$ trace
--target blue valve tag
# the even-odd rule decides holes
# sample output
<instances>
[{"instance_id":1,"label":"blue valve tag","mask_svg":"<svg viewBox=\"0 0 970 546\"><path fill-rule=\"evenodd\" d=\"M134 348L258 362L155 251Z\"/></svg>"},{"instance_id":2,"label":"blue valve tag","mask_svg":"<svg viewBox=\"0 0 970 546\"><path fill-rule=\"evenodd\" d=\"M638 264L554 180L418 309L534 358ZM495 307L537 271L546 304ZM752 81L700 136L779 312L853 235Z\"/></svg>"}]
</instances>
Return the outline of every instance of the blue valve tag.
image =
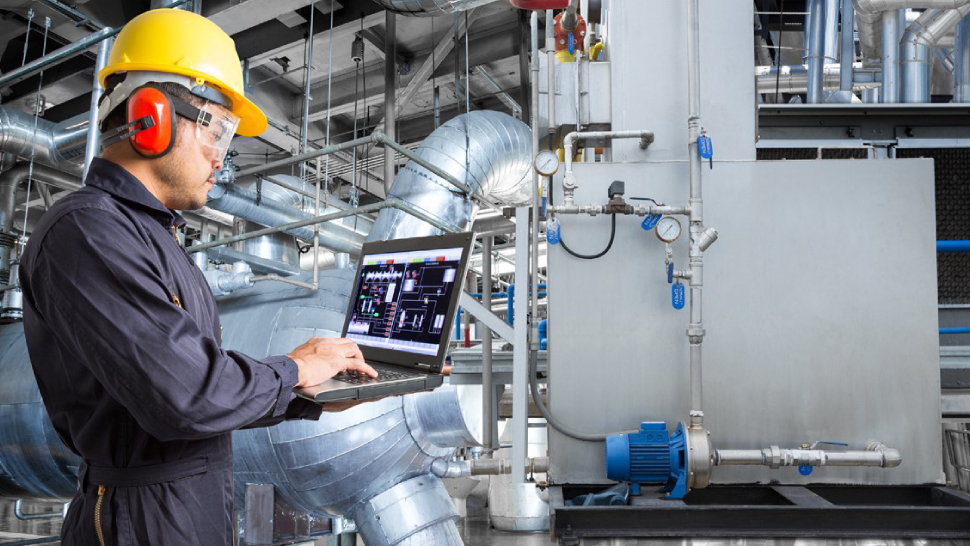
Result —
<instances>
[{"instance_id":1,"label":"blue valve tag","mask_svg":"<svg viewBox=\"0 0 970 546\"><path fill-rule=\"evenodd\" d=\"M540 212L540 216L544 217L547 216L547 199L544 195L541 199Z\"/></svg>"},{"instance_id":2,"label":"blue valve tag","mask_svg":"<svg viewBox=\"0 0 970 546\"><path fill-rule=\"evenodd\" d=\"M568 33L568 50L570 54L571 55L575 54L575 38L572 32Z\"/></svg>"},{"instance_id":3,"label":"blue valve tag","mask_svg":"<svg viewBox=\"0 0 970 546\"><path fill-rule=\"evenodd\" d=\"M704 133L702 133L698 138L698 142L699 152L701 157L709 160L710 169L713 170L713 146L711 138Z\"/></svg>"},{"instance_id":4,"label":"blue valve tag","mask_svg":"<svg viewBox=\"0 0 970 546\"><path fill-rule=\"evenodd\" d=\"M667 274L668 284L674 283L673 282L674 265L672 262L667 264Z\"/></svg>"},{"instance_id":5,"label":"blue valve tag","mask_svg":"<svg viewBox=\"0 0 970 546\"><path fill-rule=\"evenodd\" d=\"M647 215L642 222L641 225L642 228L647 231L653 230L662 217L661 215Z\"/></svg>"},{"instance_id":6,"label":"blue valve tag","mask_svg":"<svg viewBox=\"0 0 970 546\"><path fill-rule=\"evenodd\" d=\"M557 218L554 217L547 220L547 230L546 232L547 242L554 245L560 243L560 224Z\"/></svg>"},{"instance_id":7,"label":"blue valve tag","mask_svg":"<svg viewBox=\"0 0 970 546\"><path fill-rule=\"evenodd\" d=\"M813 467L809 465L799 465L798 470L801 475L806 476L810 475L813 471Z\"/></svg>"},{"instance_id":8,"label":"blue valve tag","mask_svg":"<svg viewBox=\"0 0 970 546\"><path fill-rule=\"evenodd\" d=\"M673 308L678 310L683 308L685 304L685 292L684 285L678 281L672 285L672 304Z\"/></svg>"}]
</instances>

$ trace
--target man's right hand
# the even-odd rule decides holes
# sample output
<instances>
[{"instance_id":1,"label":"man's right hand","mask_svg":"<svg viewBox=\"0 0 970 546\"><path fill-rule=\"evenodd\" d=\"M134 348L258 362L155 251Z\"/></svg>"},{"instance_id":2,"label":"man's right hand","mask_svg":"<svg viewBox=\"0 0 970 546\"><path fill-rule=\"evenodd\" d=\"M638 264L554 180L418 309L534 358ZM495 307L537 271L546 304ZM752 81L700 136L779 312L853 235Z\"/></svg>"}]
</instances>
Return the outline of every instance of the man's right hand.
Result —
<instances>
[{"instance_id":1,"label":"man's right hand","mask_svg":"<svg viewBox=\"0 0 970 546\"><path fill-rule=\"evenodd\" d=\"M296 387L306 387L320 384L342 372L360 372L377 378L377 373L372 367L365 363L361 351L353 341L345 338L312 338L287 355L297 364L299 372Z\"/></svg>"}]
</instances>

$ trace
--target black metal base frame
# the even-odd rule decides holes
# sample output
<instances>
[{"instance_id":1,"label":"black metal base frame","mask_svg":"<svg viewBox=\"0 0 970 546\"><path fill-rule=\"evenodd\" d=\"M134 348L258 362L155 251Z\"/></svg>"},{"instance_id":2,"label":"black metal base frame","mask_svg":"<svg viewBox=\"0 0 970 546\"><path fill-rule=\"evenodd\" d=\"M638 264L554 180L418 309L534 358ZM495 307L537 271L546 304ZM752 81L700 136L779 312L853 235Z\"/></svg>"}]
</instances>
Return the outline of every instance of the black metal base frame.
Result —
<instances>
[{"instance_id":1,"label":"black metal base frame","mask_svg":"<svg viewBox=\"0 0 970 546\"><path fill-rule=\"evenodd\" d=\"M691 492L683 501L667 500L645 487L643 496L631 497L631 504L626 506L566 506L563 500L602 490L605 486L566 486L550 487L551 535L563 545L578 544L581 538L717 537L722 538L748 537L765 538L870 538L885 539L908 538L970 538L970 495L956 489L940 486L717 486Z\"/></svg>"}]
</instances>

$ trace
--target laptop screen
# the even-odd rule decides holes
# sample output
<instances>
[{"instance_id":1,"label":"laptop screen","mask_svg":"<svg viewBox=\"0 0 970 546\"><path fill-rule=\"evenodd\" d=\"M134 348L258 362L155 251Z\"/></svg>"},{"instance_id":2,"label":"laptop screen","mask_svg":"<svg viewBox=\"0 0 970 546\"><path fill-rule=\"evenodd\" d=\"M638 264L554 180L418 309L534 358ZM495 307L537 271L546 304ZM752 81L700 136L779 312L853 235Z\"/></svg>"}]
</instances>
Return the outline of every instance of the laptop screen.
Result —
<instances>
[{"instance_id":1,"label":"laptop screen","mask_svg":"<svg viewBox=\"0 0 970 546\"><path fill-rule=\"evenodd\" d=\"M452 326L446 322L454 291L461 288L462 247L362 255L345 335L360 345L427 355L437 355L443 336Z\"/></svg>"}]
</instances>

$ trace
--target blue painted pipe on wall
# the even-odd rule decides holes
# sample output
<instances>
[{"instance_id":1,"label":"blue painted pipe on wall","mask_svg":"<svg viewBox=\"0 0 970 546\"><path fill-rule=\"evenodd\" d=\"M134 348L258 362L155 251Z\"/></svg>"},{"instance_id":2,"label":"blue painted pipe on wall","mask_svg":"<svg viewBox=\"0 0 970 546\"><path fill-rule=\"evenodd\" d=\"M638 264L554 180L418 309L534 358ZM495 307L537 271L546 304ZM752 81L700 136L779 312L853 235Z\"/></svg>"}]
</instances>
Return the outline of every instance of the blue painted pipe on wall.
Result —
<instances>
[{"instance_id":1,"label":"blue painted pipe on wall","mask_svg":"<svg viewBox=\"0 0 970 546\"><path fill-rule=\"evenodd\" d=\"M937 252L970 252L970 240L937 240Z\"/></svg>"},{"instance_id":2,"label":"blue painted pipe on wall","mask_svg":"<svg viewBox=\"0 0 970 546\"><path fill-rule=\"evenodd\" d=\"M513 305L514 299L515 283L509 285L507 292L508 296L507 307L507 321L510 325L514 325L514 309ZM539 284L539 290L547 289L547 285L543 284ZM546 293L540 292L539 295L541 297L546 295Z\"/></svg>"},{"instance_id":3,"label":"blue painted pipe on wall","mask_svg":"<svg viewBox=\"0 0 970 546\"><path fill-rule=\"evenodd\" d=\"M970 328L940 328L939 331L940 334L970 334Z\"/></svg>"}]
</instances>

